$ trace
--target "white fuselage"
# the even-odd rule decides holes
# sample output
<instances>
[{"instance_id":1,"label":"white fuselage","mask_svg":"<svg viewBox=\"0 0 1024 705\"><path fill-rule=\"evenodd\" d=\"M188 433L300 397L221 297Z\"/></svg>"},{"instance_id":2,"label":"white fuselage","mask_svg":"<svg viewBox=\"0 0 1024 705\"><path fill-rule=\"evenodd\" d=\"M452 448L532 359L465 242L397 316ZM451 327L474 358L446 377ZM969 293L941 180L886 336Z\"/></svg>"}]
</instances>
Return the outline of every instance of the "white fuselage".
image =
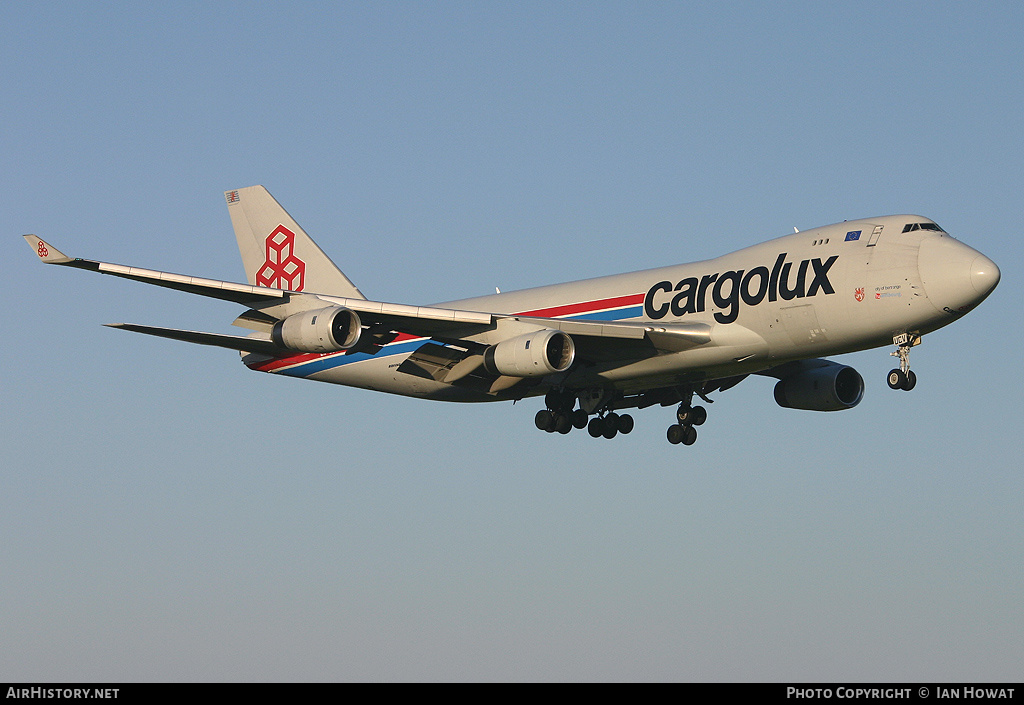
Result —
<instances>
[{"instance_id":1,"label":"white fuselage","mask_svg":"<svg viewBox=\"0 0 1024 705\"><path fill-rule=\"evenodd\" d=\"M839 354L889 344L897 333L911 332L923 334L948 324L978 304L998 282L998 269L987 258L938 229L927 217L900 215L845 222L784 236L708 260L444 303L438 306L462 310L554 318L645 323L651 327L698 322L711 325L712 345L628 361L616 360L567 373L558 383L573 387L609 386L625 392L755 372L789 361ZM510 398L476 392L398 372L398 366L427 339L400 337L375 355L335 353L297 356L268 363L246 362L255 369L410 396L459 401L484 401ZM466 337L489 343L487 334Z\"/></svg>"}]
</instances>

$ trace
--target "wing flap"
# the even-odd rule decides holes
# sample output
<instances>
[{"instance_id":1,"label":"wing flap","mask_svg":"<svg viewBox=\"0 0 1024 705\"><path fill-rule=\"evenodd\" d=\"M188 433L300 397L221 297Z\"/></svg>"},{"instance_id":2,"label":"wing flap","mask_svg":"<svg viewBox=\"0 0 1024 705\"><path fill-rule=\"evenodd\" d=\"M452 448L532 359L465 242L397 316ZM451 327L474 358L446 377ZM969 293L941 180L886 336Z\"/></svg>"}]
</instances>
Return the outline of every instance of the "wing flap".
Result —
<instances>
[{"instance_id":1,"label":"wing flap","mask_svg":"<svg viewBox=\"0 0 1024 705\"><path fill-rule=\"evenodd\" d=\"M539 327L556 329L571 335L579 335L601 337L610 337L640 340L644 338L648 327L647 324L613 323L604 322L572 320L552 318L532 317L510 315L502 317L513 319L522 323L533 324Z\"/></svg>"},{"instance_id":2,"label":"wing flap","mask_svg":"<svg viewBox=\"0 0 1024 705\"><path fill-rule=\"evenodd\" d=\"M227 300L247 305L266 300L277 300L287 297L289 293L281 290L203 278L100 262L93 263L85 260L76 260L98 265L97 271L102 273L218 299Z\"/></svg>"},{"instance_id":3,"label":"wing flap","mask_svg":"<svg viewBox=\"0 0 1024 705\"><path fill-rule=\"evenodd\" d=\"M668 352L674 352L706 344L711 341L711 326L706 323L694 323L672 324L653 326L647 322L604 322L516 316L507 316L517 321L534 324L540 327L553 328L574 336L590 336L602 338L617 338L631 340L648 340L656 349Z\"/></svg>"},{"instance_id":4,"label":"wing flap","mask_svg":"<svg viewBox=\"0 0 1024 705\"><path fill-rule=\"evenodd\" d=\"M422 326L430 327L437 332L468 327L484 327L492 325L494 316L490 313L362 300L322 296L317 296L322 301L347 307L359 313L365 320L390 325L401 332L418 333L426 332ZM406 326L420 326L413 330ZM432 328L428 322L433 322Z\"/></svg>"},{"instance_id":5,"label":"wing flap","mask_svg":"<svg viewBox=\"0 0 1024 705\"><path fill-rule=\"evenodd\" d=\"M693 323L669 324L654 326L646 322L630 323L602 322L514 316L514 320L543 327L557 329L575 337L591 337L605 340L616 339L621 343L613 347L617 351L634 351L636 357L645 357L658 352L678 352L711 343L712 326L706 323Z\"/></svg>"},{"instance_id":6,"label":"wing flap","mask_svg":"<svg viewBox=\"0 0 1024 705\"><path fill-rule=\"evenodd\" d=\"M483 366L484 356L469 349L428 342L418 348L397 368L398 372L491 394L496 394L524 382L523 378L492 374L486 371Z\"/></svg>"},{"instance_id":7,"label":"wing flap","mask_svg":"<svg viewBox=\"0 0 1024 705\"><path fill-rule=\"evenodd\" d=\"M434 343L426 343L410 354L397 369L402 373L442 382L456 365L467 358L467 351L455 349ZM482 364L482 356L475 356L480 358Z\"/></svg>"}]
</instances>

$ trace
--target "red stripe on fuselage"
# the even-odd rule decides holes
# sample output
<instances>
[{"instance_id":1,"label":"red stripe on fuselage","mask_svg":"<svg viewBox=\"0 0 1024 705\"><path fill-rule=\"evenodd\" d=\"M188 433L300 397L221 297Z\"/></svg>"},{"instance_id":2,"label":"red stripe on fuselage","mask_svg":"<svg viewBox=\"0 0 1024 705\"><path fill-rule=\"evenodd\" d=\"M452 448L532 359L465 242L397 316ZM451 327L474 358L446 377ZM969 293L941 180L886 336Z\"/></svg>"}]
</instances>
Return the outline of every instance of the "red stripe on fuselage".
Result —
<instances>
[{"instance_id":1,"label":"red stripe on fuselage","mask_svg":"<svg viewBox=\"0 0 1024 705\"><path fill-rule=\"evenodd\" d=\"M272 372L283 368L305 363L322 358L323 357L346 354L346 351L336 351L327 353L302 353L288 356L250 365L250 369L266 372ZM427 339L423 336L418 336L400 332L392 343L398 343L418 339Z\"/></svg>"},{"instance_id":2,"label":"red stripe on fuselage","mask_svg":"<svg viewBox=\"0 0 1024 705\"><path fill-rule=\"evenodd\" d=\"M523 312L514 315L557 318L565 316L639 304L643 303L645 294L633 294L605 299L553 307Z\"/></svg>"}]
</instances>

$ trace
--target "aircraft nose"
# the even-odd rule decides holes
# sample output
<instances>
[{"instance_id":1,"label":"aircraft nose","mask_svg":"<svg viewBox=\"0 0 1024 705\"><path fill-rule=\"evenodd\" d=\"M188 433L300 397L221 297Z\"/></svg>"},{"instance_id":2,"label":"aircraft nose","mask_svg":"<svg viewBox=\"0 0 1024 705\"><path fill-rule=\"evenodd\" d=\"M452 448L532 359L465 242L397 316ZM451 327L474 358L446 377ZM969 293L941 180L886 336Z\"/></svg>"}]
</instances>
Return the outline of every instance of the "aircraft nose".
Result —
<instances>
[{"instance_id":1,"label":"aircraft nose","mask_svg":"<svg viewBox=\"0 0 1024 705\"><path fill-rule=\"evenodd\" d=\"M926 295L938 309L950 312L965 312L980 303L999 283L1000 273L994 262L979 252L949 236L927 238L922 241L919 252L919 270Z\"/></svg>"},{"instance_id":2,"label":"aircraft nose","mask_svg":"<svg viewBox=\"0 0 1024 705\"><path fill-rule=\"evenodd\" d=\"M996 286L1000 280L1000 271L997 265L987 257L979 254L972 263L971 268L971 282L976 292L983 297L987 296Z\"/></svg>"}]
</instances>

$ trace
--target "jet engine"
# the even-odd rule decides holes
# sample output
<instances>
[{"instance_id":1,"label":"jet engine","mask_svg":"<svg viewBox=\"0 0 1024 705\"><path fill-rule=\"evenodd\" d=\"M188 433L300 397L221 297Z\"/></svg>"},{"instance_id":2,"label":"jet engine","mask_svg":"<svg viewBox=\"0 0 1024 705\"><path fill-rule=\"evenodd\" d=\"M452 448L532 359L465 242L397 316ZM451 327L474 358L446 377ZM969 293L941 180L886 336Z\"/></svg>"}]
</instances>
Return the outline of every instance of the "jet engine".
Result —
<instances>
[{"instance_id":1,"label":"jet engine","mask_svg":"<svg viewBox=\"0 0 1024 705\"><path fill-rule=\"evenodd\" d=\"M830 362L822 366L802 370L779 381L774 390L775 399L780 406L788 408L819 411L845 410L854 407L862 400L864 392L864 382L860 374L852 367Z\"/></svg>"},{"instance_id":2,"label":"jet engine","mask_svg":"<svg viewBox=\"0 0 1024 705\"><path fill-rule=\"evenodd\" d=\"M487 348L484 354L484 366L489 373L517 377L538 377L567 370L572 364L575 354L575 347L571 338L563 332L551 329L543 329L502 341Z\"/></svg>"},{"instance_id":3,"label":"jet engine","mask_svg":"<svg viewBox=\"0 0 1024 705\"><path fill-rule=\"evenodd\" d=\"M345 307L332 306L325 308L294 314L274 324L271 334L272 341L278 346L301 352L320 353L340 351L350 348L358 342L361 334L361 322L357 313Z\"/></svg>"}]
</instances>

